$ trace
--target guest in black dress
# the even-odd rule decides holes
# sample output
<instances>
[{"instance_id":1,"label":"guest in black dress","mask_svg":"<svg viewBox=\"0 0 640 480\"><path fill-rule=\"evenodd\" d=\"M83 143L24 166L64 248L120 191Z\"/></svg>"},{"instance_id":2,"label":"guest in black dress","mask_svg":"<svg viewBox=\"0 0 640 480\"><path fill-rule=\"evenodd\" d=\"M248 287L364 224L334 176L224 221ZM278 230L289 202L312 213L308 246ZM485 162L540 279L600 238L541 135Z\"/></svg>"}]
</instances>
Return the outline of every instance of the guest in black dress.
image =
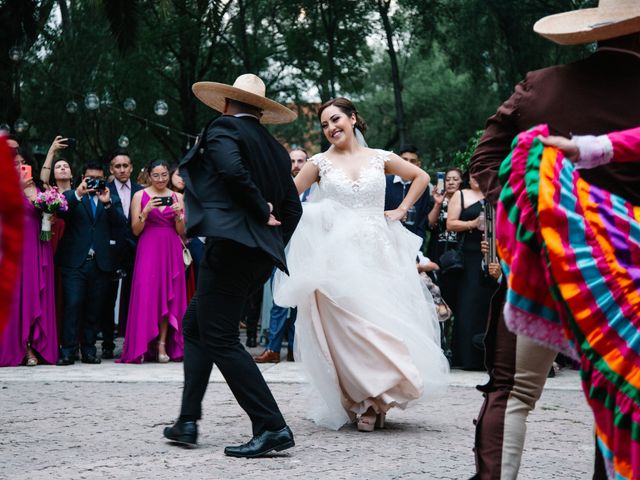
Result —
<instances>
[{"instance_id":1,"label":"guest in black dress","mask_svg":"<svg viewBox=\"0 0 640 480\"><path fill-rule=\"evenodd\" d=\"M448 206L447 230L458 232L464 257L464 268L461 273L457 285L457 295L452 340L453 366L469 370L484 370L484 356L483 337L486 327L491 296L495 290L495 285L485 279L482 267L483 255L481 251L481 243L484 233L484 197L476 180L471 176L468 183L469 188L464 188L453 195Z\"/></svg>"}]
</instances>

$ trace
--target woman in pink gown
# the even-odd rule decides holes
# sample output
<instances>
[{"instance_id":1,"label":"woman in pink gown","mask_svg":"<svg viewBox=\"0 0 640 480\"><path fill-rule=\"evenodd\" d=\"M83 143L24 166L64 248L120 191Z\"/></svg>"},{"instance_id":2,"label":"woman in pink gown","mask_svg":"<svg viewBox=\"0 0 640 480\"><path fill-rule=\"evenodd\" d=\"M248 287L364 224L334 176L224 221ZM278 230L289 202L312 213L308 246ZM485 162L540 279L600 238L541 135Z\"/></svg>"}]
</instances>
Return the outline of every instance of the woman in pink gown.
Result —
<instances>
[{"instance_id":1,"label":"woman in pink gown","mask_svg":"<svg viewBox=\"0 0 640 480\"><path fill-rule=\"evenodd\" d=\"M168 165L163 161L159 160L151 163L148 169L151 185L135 194L132 200L131 208L132 230L139 238L134 269L125 340L120 363L139 363L144 359L154 359L162 363L181 360L183 355L182 321L187 305L184 267L180 237L184 232L184 221L182 195L168 189L169 174Z\"/></svg>"},{"instance_id":2,"label":"woman in pink gown","mask_svg":"<svg viewBox=\"0 0 640 480\"><path fill-rule=\"evenodd\" d=\"M12 306L8 324L0 336L0 366L16 366L25 363L29 366L35 366L40 360L54 365L58 356L58 346L56 328L54 285L54 268L52 243L40 240L41 212L35 208L32 202L38 192L32 178L24 179L24 233L19 278L11 300ZM25 160L19 153L15 159L18 170Z\"/></svg>"}]
</instances>

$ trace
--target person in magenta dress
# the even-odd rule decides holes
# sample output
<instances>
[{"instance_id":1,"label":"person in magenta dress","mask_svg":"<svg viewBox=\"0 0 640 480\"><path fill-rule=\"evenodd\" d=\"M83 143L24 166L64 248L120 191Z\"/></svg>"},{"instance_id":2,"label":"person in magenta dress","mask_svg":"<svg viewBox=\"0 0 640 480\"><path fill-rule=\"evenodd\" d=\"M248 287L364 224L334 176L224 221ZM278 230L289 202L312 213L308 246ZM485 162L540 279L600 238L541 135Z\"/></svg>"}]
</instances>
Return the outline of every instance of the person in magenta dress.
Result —
<instances>
[{"instance_id":1,"label":"person in magenta dress","mask_svg":"<svg viewBox=\"0 0 640 480\"><path fill-rule=\"evenodd\" d=\"M53 266L53 252L51 242L40 240L41 212L32 203L38 193L38 189L30 175L22 178L24 193L24 232L19 279L13 294L11 311L8 324L0 336L0 366L15 366L23 364L35 367L40 361L54 365L58 356L58 344L56 326ZM28 164L19 153L15 156L16 168L20 169L23 164Z\"/></svg>"},{"instance_id":2,"label":"person in magenta dress","mask_svg":"<svg viewBox=\"0 0 640 480\"><path fill-rule=\"evenodd\" d=\"M182 195L169 189L169 165L160 159L151 163L148 167L150 186L136 193L132 199L131 210L132 232L139 237L133 276L132 289L128 313L128 323L120 363L138 363L145 359L164 363L181 360L183 355L182 320L187 306L184 267L180 237L184 232L184 212Z\"/></svg>"}]
</instances>

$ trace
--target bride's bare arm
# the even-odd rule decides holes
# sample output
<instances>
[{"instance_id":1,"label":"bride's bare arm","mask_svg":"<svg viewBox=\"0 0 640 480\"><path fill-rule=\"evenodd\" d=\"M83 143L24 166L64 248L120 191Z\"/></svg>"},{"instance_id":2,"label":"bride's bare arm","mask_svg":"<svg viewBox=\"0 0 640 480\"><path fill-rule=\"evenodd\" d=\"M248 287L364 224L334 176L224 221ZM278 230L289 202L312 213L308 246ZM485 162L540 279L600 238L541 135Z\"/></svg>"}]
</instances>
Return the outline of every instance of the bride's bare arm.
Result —
<instances>
[{"instance_id":1,"label":"bride's bare arm","mask_svg":"<svg viewBox=\"0 0 640 480\"><path fill-rule=\"evenodd\" d=\"M310 188L313 183L319 181L319 168L312 161L307 161L295 178L294 181L298 194L301 194L309 188Z\"/></svg>"},{"instance_id":2,"label":"bride's bare arm","mask_svg":"<svg viewBox=\"0 0 640 480\"><path fill-rule=\"evenodd\" d=\"M420 197L424 192L429 184L430 178L426 172L418 167L406 161L397 155L392 154L385 163L385 173L393 175L397 175L406 180L411 181L411 185L404 199L397 209L404 210L405 213Z\"/></svg>"}]
</instances>

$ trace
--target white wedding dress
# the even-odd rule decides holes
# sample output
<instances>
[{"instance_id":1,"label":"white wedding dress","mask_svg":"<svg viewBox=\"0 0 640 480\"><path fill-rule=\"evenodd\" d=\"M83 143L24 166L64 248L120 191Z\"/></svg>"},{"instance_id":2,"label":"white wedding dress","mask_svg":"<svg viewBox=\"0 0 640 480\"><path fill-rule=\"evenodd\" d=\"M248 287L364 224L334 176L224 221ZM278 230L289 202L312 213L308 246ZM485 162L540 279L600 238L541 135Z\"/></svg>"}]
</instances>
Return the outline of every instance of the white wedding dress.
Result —
<instances>
[{"instance_id":1,"label":"white wedding dress","mask_svg":"<svg viewBox=\"0 0 640 480\"><path fill-rule=\"evenodd\" d=\"M390 153L378 149L354 182L322 153L309 159L320 168L319 186L305 204L302 218L288 245L287 260L290 276L277 272L273 299L280 306L297 306L296 335L296 359L302 363L313 390L308 412L313 421L336 430L372 406L378 414L396 406L404 409L408 403L445 390L449 365L440 348L440 332L433 301L428 291L422 287L416 267L416 256L422 240L397 222L388 221L384 215L385 181L384 164Z\"/></svg>"}]
</instances>

